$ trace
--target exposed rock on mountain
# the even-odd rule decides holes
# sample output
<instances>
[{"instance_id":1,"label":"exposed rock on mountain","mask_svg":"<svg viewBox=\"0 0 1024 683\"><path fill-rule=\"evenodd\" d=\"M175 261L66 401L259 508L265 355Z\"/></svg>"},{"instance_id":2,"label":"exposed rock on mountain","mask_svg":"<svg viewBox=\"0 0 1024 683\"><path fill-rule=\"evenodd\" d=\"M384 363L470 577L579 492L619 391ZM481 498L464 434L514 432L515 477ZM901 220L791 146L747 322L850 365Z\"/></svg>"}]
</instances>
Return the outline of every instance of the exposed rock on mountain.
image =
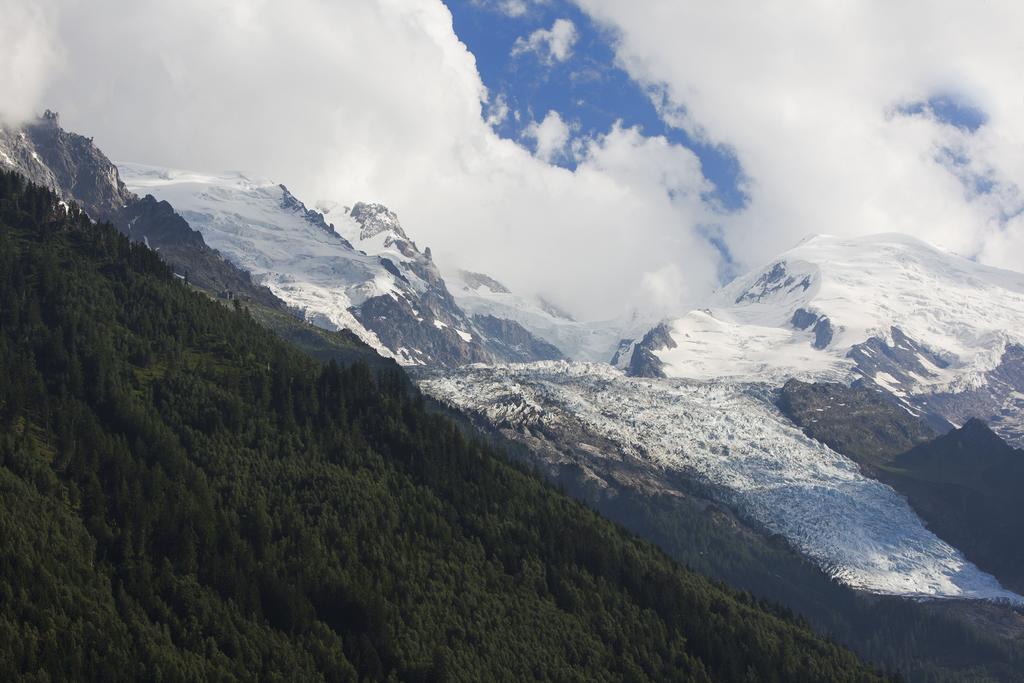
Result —
<instances>
[{"instance_id":1,"label":"exposed rock on mountain","mask_svg":"<svg viewBox=\"0 0 1024 683\"><path fill-rule=\"evenodd\" d=\"M468 289L475 290L485 289L494 294L511 294L511 291L501 283L486 274L477 273L463 270L459 272L460 279Z\"/></svg>"},{"instance_id":2,"label":"exposed rock on mountain","mask_svg":"<svg viewBox=\"0 0 1024 683\"><path fill-rule=\"evenodd\" d=\"M194 230L165 202L159 202L150 196L141 197L130 191L120 177L117 167L95 146L92 139L61 129L58 114L48 111L42 117L17 129L0 126L0 167L6 166L18 171L36 183L48 187L64 200L76 202L95 220L110 222L122 232L158 251L177 272L194 284L216 294L252 299L269 306L283 308L283 303L264 288L255 286L248 274L231 264L206 244L201 234Z\"/></svg>"},{"instance_id":3,"label":"exposed rock on mountain","mask_svg":"<svg viewBox=\"0 0 1024 683\"><path fill-rule=\"evenodd\" d=\"M837 452L852 458L874 477L879 466L889 463L896 456L935 438L937 434L924 422L897 405L878 388L859 385L850 386L839 383L808 383L791 379L781 390L778 401L779 409L809 436L825 444Z\"/></svg>"},{"instance_id":4,"label":"exposed rock on mountain","mask_svg":"<svg viewBox=\"0 0 1024 683\"><path fill-rule=\"evenodd\" d=\"M510 320L488 315L474 315L472 319L476 326L489 338L496 344L500 344L504 347L503 356L508 359L515 362L528 362L536 360L561 360L563 357L559 349L548 343L535 337L518 323Z\"/></svg>"},{"instance_id":5,"label":"exposed rock on mountain","mask_svg":"<svg viewBox=\"0 0 1024 683\"><path fill-rule=\"evenodd\" d=\"M671 336L670 328L663 323L651 329L638 343L631 340L623 340L611 360L611 364L625 370L629 376L655 378L665 376L663 362L657 357L656 352L677 347L676 343Z\"/></svg>"}]
</instances>

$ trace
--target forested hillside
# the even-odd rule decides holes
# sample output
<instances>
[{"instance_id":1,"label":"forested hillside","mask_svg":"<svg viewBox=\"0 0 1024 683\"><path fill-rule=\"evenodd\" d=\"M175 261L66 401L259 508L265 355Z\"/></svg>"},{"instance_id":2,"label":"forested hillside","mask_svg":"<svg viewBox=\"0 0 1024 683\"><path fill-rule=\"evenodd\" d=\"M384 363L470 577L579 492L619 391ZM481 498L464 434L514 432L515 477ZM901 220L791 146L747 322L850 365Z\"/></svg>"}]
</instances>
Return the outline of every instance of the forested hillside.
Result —
<instances>
[{"instance_id":1,"label":"forested hillside","mask_svg":"<svg viewBox=\"0 0 1024 683\"><path fill-rule=\"evenodd\" d=\"M284 680L871 680L875 676L851 655L769 607L695 575L469 438L444 417L430 414L398 372L315 362L281 342L240 307L231 311L180 283L154 253L10 174L0 174L0 675L3 679Z\"/></svg>"}]
</instances>

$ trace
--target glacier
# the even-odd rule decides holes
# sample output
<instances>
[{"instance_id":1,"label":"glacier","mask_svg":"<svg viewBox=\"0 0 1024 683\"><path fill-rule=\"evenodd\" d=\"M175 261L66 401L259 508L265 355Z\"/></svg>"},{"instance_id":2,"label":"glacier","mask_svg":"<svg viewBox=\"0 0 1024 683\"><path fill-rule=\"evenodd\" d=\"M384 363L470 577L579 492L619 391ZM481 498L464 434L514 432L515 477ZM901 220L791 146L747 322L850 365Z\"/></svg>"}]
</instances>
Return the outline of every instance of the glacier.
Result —
<instances>
[{"instance_id":1,"label":"glacier","mask_svg":"<svg viewBox=\"0 0 1024 683\"><path fill-rule=\"evenodd\" d=\"M770 384L756 383L630 378L608 364L545 362L495 366L475 365L421 379L422 389L448 404L477 415L495 426L510 426L521 431L556 430L568 420L581 422L593 433L615 444L621 453L642 460L655 470L672 470L707 485L723 502L789 542L839 581L868 592L926 598L977 598L1024 602L964 558L962 554L927 530L905 500L889 487L863 475L852 461L806 436L773 407ZM617 453L603 453L604 458L622 457Z\"/></svg>"}]
</instances>

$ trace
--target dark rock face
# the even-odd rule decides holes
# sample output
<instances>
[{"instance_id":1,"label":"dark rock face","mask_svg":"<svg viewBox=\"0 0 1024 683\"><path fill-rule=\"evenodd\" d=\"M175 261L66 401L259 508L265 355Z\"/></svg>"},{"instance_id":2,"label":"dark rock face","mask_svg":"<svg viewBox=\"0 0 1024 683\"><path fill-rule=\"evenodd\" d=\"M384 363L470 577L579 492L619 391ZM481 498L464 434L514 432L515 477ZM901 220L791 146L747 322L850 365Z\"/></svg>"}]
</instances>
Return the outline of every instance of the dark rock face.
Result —
<instances>
[{"instance_id":1,"label":"dark rock face","mask_svg":"<svg viewBox=\"0 0 1024 683\"><path fill-rule=\"evenodd\" d=\"M67 200L74 200L95 220L112 220L113 216L135 197L125 186L112 162L94 145L91 139L63 130L55 113L47 111L41 118L24 126L23 130L31 141L38 156L49 170L56 185L54 189Z\"/></svg>"},{"instance_id":2,"label":"dark rock face","mask_svg":"<svg viewBox=\"0 0 1024 683\"><path fill-rule=\"evenodd\" d=\"M962 427L894 458L891 468L884 472L883 480L905 495L913 507L935 533L963 551L966 556L981 568L990 572L1006 586L1019 592L1024 591L1024 499L1024 451L1012 449L980 420L971 420Z\"/></svg>"},{"instance_id":3,"label":"dark rock face","mask_svg":"<svg viewBox=\"0 0 1024 683\"><path fill-rule=\"evenodd\" d=\"M853 457L862 467L869 469L888 461L893 457L935 437L936 433L924 421L914 417L897 405L882 391L861 386L849 386L838 383L808 383L791 379L781 389L777 402L781 411L810 437L824 443L837 452Z\"/></svg>"},{"instance_id":4,"label":"dark rock face","mask_svg":"<svg viewBox=\"0 0 1024 683\"><path fill-rule=\"evenodd\" d=\"M817 321L814 327L815 338L814 347L820 350L825 348L831 343L833 336L833 329L829 318L824 316Z\"/></svg>"},{"instance_id":5,"label":"dark rock face","mask_svg":"<svg viewBox=\"0 0 1024 683\"><path fill-rule=\"evenodd\" d=\"M803 308L799 308L795 311L790 324L796 329L805 330L818 321L819 316Z\"/></svg>"},{"instance_id":6,"label":"dark rock face","mask_svg":"<svg viewBox=\"0 0 1024 683\"><path fill-rule=\"evenodd\" d=\"M745 301L758 302L768 296L780 291L793 291L800 288L806 291L811 285L811 278L807 275L799 278L790 274L785 262L778 262L767 272L762 274L755 283L734 301L738 304Z\"/></svg>"},{"instance_id":7,"label":"dark rock face","mask_svg":"<svg viewBox=\"0 0 1024 683\"><path fill-rule=\"evenodd\" d=\"M524 362L563 358L558 349L536 338L515 322L488 316L469 318L451 295L440 272L427 251L421 253L402 228L395 213L380 204L356 203L349 215L361 225L361 240L387 232L386 245L397 248L407 259L397 264L381 257L383 267L410 286L408 300L388 296L374 297L352 311L359 321L393 351L403 349L418 362L449 367L478 362ZM496 292L509 292L500 283L485 275L466 272L462 274L470 286L488 288Z\"/></svg>"},{"instance_id":8,"label":"dark rock face","mask_svg":"<svg viewBox=\"0 0 1024 683\"><path fill-rule=\"evenodd\" d=\"M670 329L666 323L661 323L649 331L638 344L633 345L629 362L626 371L626 375L638 377L661 378L665 377L664 364L656 357L655 352L664 349L676 348L677 344L671 336ZM627 352L623 348L623 343L628 340L623 340L612 362L617 365L621 359L621 354Z\"/></svg>"},{"instance_id":9,"label":"dark rock face","mask_svg":"<svg viewBox=\"0 0 1024 683\"><path fill-rule=\"evenodd\" d=\"M407 284L409 284L409 280L391 260L385 257L381 257L380 262L387 271Z\"/></svg>"},{"instance_id":10,"label":"dark rock face","mask_svg":"<svg viewBox=\"0 0 1024 683\"><path fill-rule=\"evenodd\" d=\"M175 246L197 248L205 244L202 235L197 231L192 229L184 219L176 213L168 202L156 200L151 194L143 198L131 198L129 203L117 212L116 221L120 226L123 233L137 241L146 241L164 248Z\"/></svg>"},{"instance_id":11,"label":"dark rock face","mask_svg":"<svg viewBox=\"0 0 1024 683\"><path fill-rule=\"evenodd\" d=\"M876 337L870 339L851 348L848 357L855 361L859 372L868 377L872 377L879 372L883 372L894 378L897 383L911 386L915 381L909 373L917 374L922 377L932 377L936 374L921 362L922 357L938 368L948 367L949 361L906 335L899 327L891 327L892 345Z\"/></svg>"},{"instance_id":12,"label":"dark rock face","mask_svg":"<svg viewBox=\"0 0 1024 683\"><path fill-rule=\"evenodd\" d=\"M915 398L911 393L919 383L917 377L928 378L936 376L934 371L925 365L922 359L939 369L948 367L949 361L906 335L897 327L891 327L892 344L875 337L852 347L846 356L855 362L855 370L864 378L859 382L876 387L878 377L885 377L884 387L892 399L926 420L938 431L945 431L953 426L943 414L922 401L920 396Z\"/></svg>"},{"instance_id":13,"label":"dark rock face","mask_svg":"<svg viewBox=\"0 0 1024 683\"><path fill-rule=\"evenodd\" d=\"M474 336L468 341L461 337L456 330L461 330L470 334L471 326L464 321L457 321L445 313L436 298L418 301L418 311L406 300L386 295L371 298L353 310L353 314L368 329L372 330L384 345L393 350L405 349L409 357L421 363L442 366L454 366L479 362L494 362L495 356ZM442 322L443 326L434 325L434 320Z\"/></svg>"},{"instance_id":14,"label":"dark rock face","mask_svg":"<svg viewBox=\"0 0 1024 683\"><path fill-rule=\"evenodd\" d=\"M1024 447L1024 347L1012 345L1006 348L998 366L986 374L985 382L979 386L961 392L928 394L924 396L931 410L940 414L954 423L962 423L974 417L980 417L986 420L997 433L1015 447Z\"/></svg>"},{"instance_id":15,"label":"dark rock face","mask_svg":"<svg viewBox=\"0 0 1024 683\"><path fill-rule=\"evenodd\" d=\"M513 321L489 315L474 315L473 320L478 330L488 337L491 347L503 349L503 358L509 361L527 362L537 360L563 360L563 354L554 346L535 337L518 323Z\"/></svg>"},{"instance_id":16,"label":"dark rock face","mask_svg":"<svg viewBox=\"0 0 1024 683\"><path fill-rule=\"evenodd\" d=\"M795 311L790 323L795 329L804 330L810 328L813 324L813 331L815 335L814 347L818 349L824 349L831 343L834 333L830 320L827 316L819 316L803 308L799 308Z\"/></svg>"},{"instance_id":17,"label":"dark rock face","mask_svg":"<svg viewBox=\"0 0 1024 683\"><path fill-rule=\"evenodd\" d=\"M949 366L950 360L920 344L895 327L892 331L892 345L874 338L852 348L848 356L856 362L856 369L864 378L863 383L872 383L879 372L886 374L886 387L898 402L927 420L941 432L972 418L985 419L999 435L1015 446L1024 445L1024 348L1014 345L1006 347L998 366L985 374L977 384L955 392L940 392L921 393L917 386L920 378L936 377L935 367L941 369Z\"/></svg>"}]
</instances>

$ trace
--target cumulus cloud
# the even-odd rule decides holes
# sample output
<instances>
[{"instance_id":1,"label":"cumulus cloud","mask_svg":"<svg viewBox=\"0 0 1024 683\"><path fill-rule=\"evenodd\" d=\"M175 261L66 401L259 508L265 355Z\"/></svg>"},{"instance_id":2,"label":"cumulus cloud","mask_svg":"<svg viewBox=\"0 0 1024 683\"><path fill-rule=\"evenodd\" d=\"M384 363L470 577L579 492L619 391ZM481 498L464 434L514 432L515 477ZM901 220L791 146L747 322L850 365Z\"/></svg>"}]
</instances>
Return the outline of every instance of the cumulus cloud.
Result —
<instances>
[{"instance_id":1,"label":"cumulus cloud","mask_svg":"<svg viewBox=\"0 0 1024 683\"><path fill-rule=\"evenodd\" d=\"M1018 84L1024 61L1019 39L1024 29L1024 4L1008 0L979 3L957 0L898 2L808 3L797 0L755 4L733 0L711 3L666 3L653 0L576 0L581 7L616 32L618 61L634 78L649 86L667 120L710 142L726 144L735 151L745 173L750 201L746 209L725 220L722 234L732 252L749 265L763 262L809 233L861 234L885 231L903 231L987 261L1018 267L1024 262L1024 228L1019 217L1019 187L1024 186L1024 104ZM936 98L963 101L984 113L975 126L953 125L929 107L905 107Z\"/></svg>"},{"instance_id":2,"label":"cumulus cloud","mask_svg":"<svg viewBox=\"0 0 1024 683\"><path fill-rule=\"evenodd\" d=\"M554 21L551 29L537 29L527 37L519 37L515 42L512 49L512 57L530 53L535 55L542 61L549 64L566 61L572 54L572 49L578 37L576 28L572 20L561 18Z\"/></svg>"},{"instance_id":3,"label":"cumulus cloud","mask_svg":"<svg viewBox=\"0 0 1024 683\"><path fill-rule=\"evenodd\" d=\"M699 163L690 151L621 126L580 145L578 167L572 171L552 166L515 141L500 138L487 122L488 113L498 113L478 74L474 58L454 34L451 14L439 0L369 0L357 3L313 0L233 2L229 0L119 1L23 0L25 9L42 3L55 19L55 42L64 48L66 68L28 85L45 89L35 106L59 109L65 126L92 136L115 159L202 170L238 169L285 184L309 204L324 199L350 205L357 200L382 201L394 209L420 246L430 245L440 265L485 271L524 294L540 293L584 319L615 316L630 306L669 307L715 283L716 256L693 227L706 218L699 197L704 185ZM650 299L648 274L674 268L685 273L685 288Z\"/></svg>"},{"instance_id":4,"label":"cumulus cloud","mask_svg":"<svg viewBox=\"0 0 1024 683\"><path fill-rule=\"evenodd\" d=\"M525 0L504 0L498 4L502 12L511 17L519 17L525 15L528 10L528 6Z\"/></svg>"},{"instance_id":5,"label":"cumulus cloud","mask_svg":"<svg viewBox=\"0 0 1024 683\"><path fill-rule=\"evenodd\" d=\"M499 126L508 119L510 112L507 100L504 94L500 93L489 100L487 104L487 111L486 120L489 126L494 127Z\"/></svg>"},{"instance_id":6,"label":"cumulus cloud","mask_svg":"<svg viewBox=\"0 0 1024 683\"><path fill-rule=\"evenodd\" d=\"M488 8L513 18L519 18L528 14L532 4L537 4L540 2L545 2L548 0L469 0L472 4Z\"/></svg>"},{"instance_id":7,"label":"cumulus cloud","mask_svg":"<svg viewBox=\"0 0 1024 683\"><path fill-rule=\"evenodd\" d=\"M547 162L558 161L565 153L570 137L570 127L562 119L557 111L552 110L548 112L544 119L539 123L534 121L523 132L524 137L535 141L537 157Z\"/></svg>"},{"instance_id":8,"label":"cumulus cloud","mask_svg":"<svg viewBox=\"0 0 1024 683\"><path fill-rule=\"evenodd\" d=\"M3 113L55 108L68 126L90 135L115 158L204 170L241 169L285 183L308 202L375 200L391 205L420 244L431 246L440 263L488 272L523 293L541 293L583 318L611 317L638 303L660 311L696 303L725 271L719 252L729 252L742 264L758 265L812 232L852 234L902 230L996 265L1019 268L1024 259L1024 105L1018 86L1024 55L1019 46L1024 7L1008 0L827 3L678 3L575 0L613 32L618 62L653 93L665 118L701 139L733 149L743 169L749 204L733 214L716 213L702 199L710 190L693 152L622 124L594 138L579 139L556 111L530 127L530 147L499 137L491 126L515 113L483 86L473 57L454 34L450 12L439 0L368 0L364 2L183 0L177 2L97 0L0 0L0 84L7 94ZM952 125L934 105L944 97L980 110L977 125ZM571 55L572 43L538 38L536 45L553 60ZM578 164L573 171L550 164L561 153Z\"/></svg>"}]
</instances>

